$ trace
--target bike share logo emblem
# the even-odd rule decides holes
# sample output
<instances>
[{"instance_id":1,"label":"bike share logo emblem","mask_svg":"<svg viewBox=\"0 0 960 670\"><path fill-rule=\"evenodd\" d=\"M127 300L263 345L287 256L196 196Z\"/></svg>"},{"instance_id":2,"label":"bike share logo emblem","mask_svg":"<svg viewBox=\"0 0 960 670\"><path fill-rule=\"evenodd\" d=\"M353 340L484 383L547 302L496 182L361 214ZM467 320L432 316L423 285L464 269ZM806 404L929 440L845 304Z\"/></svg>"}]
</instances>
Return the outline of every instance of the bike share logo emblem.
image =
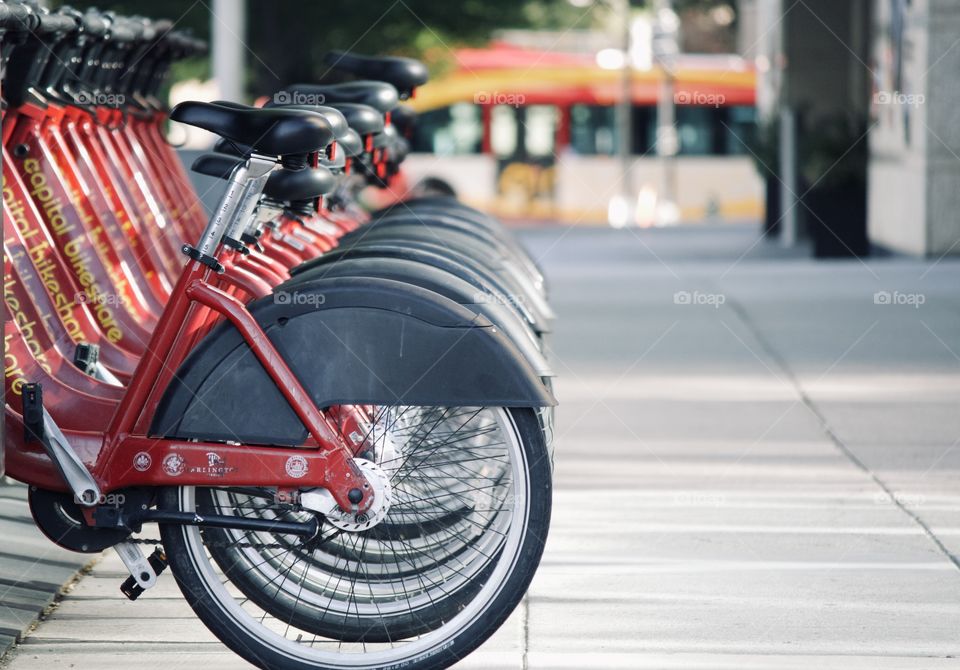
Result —
<instances>
[{"instance_id":1,"label":"bike share logo emblem","mask_svg":"<svg viewBox=\"0 0 960 670\"><path fill-rule=\"evenodd\" d=\"M164 459L162 465L164 471L168 476L175 477L179 476L185 472L185 462L182 456L175 454L169 454Z\"/></svg>"},{"instance_id":2,"label":"bike share logo emblem","mask_svg":"<svg viewBox=\"0 0 960 670\"><path fill-rule=\"evenodd\" d=\"M141 451L135 455L133 462L134 469L140 472L144 472L150 469L152 462L151 456L146 452Z\"/></svg>"},{"instance_id":3,"label":"bike share logo emblem","mask_svg":"<svg viewBox=\"0 0 960 670\"><path fill-rule=\"evenodd\" d=\"M208 465L204 467L190 467L190 473L195 474L204 474L213 477L222 477L237 470L237 468L228 466L226 461L218 454L214 452L207 452L206 455L208 461Z\"/></svg>"},{"instance_id":4,"label":"bike share logo emblem","mask_svg":"<svg viewBox=\"0 0 960 670\"><path fill-rule=\"evenodd\" d=\"M296 455L288 458L286 462L285 469L288 476L297 479L303 478L308 472L309 468L308 461L302 456Z\"/></svg>"}]
</instances>

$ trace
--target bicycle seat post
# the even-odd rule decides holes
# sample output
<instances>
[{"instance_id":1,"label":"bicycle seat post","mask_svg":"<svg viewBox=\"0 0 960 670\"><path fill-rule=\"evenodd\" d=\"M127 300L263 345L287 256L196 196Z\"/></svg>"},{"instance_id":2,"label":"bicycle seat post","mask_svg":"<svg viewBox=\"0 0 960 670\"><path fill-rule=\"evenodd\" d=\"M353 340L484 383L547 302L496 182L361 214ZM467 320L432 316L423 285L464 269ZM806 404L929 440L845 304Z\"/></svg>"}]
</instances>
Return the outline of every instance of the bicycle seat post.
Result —
<instances>
[{"instance_id":1,"label":"bicycle seat post","mask_svg":"<svg viewBox=\"0 0 960 670\"><path fill-rule=\"evenodd\" d=\"M238 203L235 214L224 232L223 239L225 243L235 249L245 249L242 241L244 234L255 225L255 214L257 205L269 177L269 172L265 172L258 177L250 177L244 192Z\"/></svg>"},{"instance_id":2,"label":"bicycle seat post","mask_svg":"<svg viewBox=\"0 0 960 670\"><path fill-rule=\"evenodd\" d=\"M245 162L238 165L231 174L227 189L221 199L217 209L207 225L196 247L184 245L183 250L186 255L215 269L221 267L213 255L226 232L238 225L237 218L242 217L248 208L241 208L240 204L250 195L250 189L256 190L257 185L262 190L264 180L260 178L268 174L276 165L276 159L254 154Z\"/></svg>"}]
</instances>

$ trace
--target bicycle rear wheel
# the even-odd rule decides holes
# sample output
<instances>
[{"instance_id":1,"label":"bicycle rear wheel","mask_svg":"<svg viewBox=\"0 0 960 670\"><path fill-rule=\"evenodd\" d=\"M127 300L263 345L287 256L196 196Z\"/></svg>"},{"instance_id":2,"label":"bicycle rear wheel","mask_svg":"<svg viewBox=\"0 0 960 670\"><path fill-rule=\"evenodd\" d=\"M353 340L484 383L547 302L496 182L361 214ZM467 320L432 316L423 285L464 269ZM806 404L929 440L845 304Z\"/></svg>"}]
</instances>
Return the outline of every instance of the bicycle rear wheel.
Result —
<instances>
[{"instance_id":1,"label":"bicycle rear wheel","mask_svg":"<svg viewBox=\"0 0 960 670\"><path fill-rule=\"evenodd\" d=\"M299 670L322 668L442 668L463 657L493 633L519 602L539 564L550 516L550 465L541 429L534 411L497 408L404 408L405 425L391 432L389 458L379 460L392 481L392 503L385 517L375 527L359 532L343 531L324 519L318 541L306 544L294 537L169 525L160 527L171 567L185 596L204 623L229 647L260 667ZM163 491L160 505L181 511L229 513L249 517L301 518L312 513L292 506L282 508L263 497L222 490L185 487Z\"/></svg>"}]
</instances>

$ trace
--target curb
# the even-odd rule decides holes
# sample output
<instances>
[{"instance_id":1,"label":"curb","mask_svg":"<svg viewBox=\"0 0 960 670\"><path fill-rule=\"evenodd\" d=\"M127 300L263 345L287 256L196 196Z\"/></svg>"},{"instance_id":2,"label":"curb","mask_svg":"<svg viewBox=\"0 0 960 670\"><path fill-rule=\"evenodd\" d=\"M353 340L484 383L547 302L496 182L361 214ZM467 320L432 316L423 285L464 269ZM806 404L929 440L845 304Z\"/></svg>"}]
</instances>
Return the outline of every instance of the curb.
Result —
<instances>
[{"instance_id":1,"label":"curb","mask_svg":"<svg viewBox=\"0 0 960 670\"><path fill-rule=\"evenodd\" d=\"M0 539L0 592L0 660L21 640L23 636L38 620L44 611L60 597L63 586L73 581L93 557L68 551L53 544L34 526L27 503L27 487L0 478Z\"/></svg>"}]
</instances>

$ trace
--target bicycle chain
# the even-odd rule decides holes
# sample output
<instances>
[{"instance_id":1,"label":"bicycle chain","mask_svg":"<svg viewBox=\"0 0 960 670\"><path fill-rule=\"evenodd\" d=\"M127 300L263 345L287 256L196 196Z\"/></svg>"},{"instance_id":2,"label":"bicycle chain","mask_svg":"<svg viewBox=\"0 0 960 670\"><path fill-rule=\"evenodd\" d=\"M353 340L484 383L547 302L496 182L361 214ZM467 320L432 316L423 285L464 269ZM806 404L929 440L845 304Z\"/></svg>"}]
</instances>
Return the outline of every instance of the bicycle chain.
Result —
<instances>
[{"instance_id":1,"label":"bicycle chain","mask_svg":"<svg viewBox=\"0 0 960 670\"><path fill-rule=\"evenodd\" d=\"M259 549L279 549L290 548L289 544L273 543L228 542L220 541L205 541L204 545L208 547L221 548L238 548L242 549L246 548ZM155 546L162 545L162 540L149 539L145 538L128 538L126 541L134 544Z\"/></svg>"}]
</instances>

